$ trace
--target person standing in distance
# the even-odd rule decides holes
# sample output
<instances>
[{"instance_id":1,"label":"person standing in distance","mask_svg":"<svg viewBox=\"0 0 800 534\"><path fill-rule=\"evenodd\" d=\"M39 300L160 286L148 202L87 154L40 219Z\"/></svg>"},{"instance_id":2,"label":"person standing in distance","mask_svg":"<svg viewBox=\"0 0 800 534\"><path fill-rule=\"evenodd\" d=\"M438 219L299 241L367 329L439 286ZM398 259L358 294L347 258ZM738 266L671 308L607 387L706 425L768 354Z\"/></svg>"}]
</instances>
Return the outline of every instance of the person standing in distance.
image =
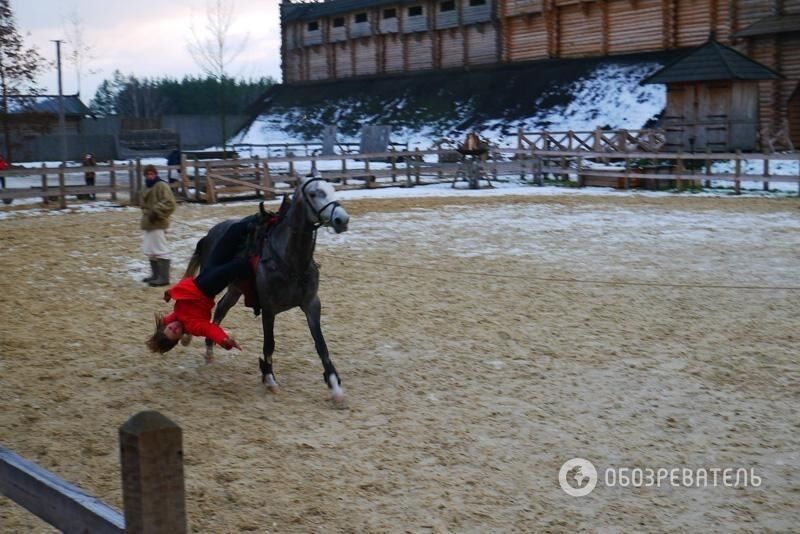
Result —
<instances>
[{"instance_id":1,"label":"person standing in distance","mask_svg":"<svg viewBox=\"0 0 800 534\"><path fill-rule=\"evenodd\" d=\"M148 165L144 168L145 182L145 187L140 193L140 207L142 211L141 228L144 233L143 238L142 251L149 258L152 275L142 280L153 287L170 285L170 267L169 250L166 238L166 231L169 226L170 218L176 207L176 201L169 185L163 180L159 178L157 171L153 165Z\"/></svg>"}]
</instances>

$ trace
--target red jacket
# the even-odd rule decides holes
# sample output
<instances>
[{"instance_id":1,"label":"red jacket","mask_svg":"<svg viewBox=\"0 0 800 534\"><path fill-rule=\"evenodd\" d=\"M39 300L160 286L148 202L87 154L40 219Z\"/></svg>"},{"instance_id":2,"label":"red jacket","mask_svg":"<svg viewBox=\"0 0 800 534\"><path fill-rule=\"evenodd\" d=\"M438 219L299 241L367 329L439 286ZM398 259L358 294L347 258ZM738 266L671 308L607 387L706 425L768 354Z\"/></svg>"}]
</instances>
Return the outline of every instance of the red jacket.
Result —
<instances>
[{"instance_id":1,"label":"red jacket","mask_svg":"<svg viewBox=\"0 0 800 534\"><path fill-rule=\"evenodd\" d=\"M197 287L193 279L188 277L183 279L165 292L164 297L165 301L175 300L173 311L163 319L165 325L175 321L180 321L183 325L185 332L195 336L203 336L221 345L229 335L218 325L211 322L211 312L215 304L213 299L203 294Z\"/></svg>"}]
</instances>

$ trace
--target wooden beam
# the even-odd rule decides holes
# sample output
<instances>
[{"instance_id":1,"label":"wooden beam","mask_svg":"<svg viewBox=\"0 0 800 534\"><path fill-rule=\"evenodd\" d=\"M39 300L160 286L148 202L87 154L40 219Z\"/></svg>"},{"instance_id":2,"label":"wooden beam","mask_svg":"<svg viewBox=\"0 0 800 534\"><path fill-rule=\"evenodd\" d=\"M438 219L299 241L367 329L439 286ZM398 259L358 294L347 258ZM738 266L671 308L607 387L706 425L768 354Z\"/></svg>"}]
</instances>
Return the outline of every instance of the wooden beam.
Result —
<instances>
[{"instance_id":1,"label":"wooden beam","mask_svg":"<svg viewBox=\"0 0 800 534\"><path fill-rule=\"evenodd\" d=\"M610 31L609 0L601 0L601 32L602 34L601 51L604 56L609 54L610 40Z\"/></svg>"},{"instance_id":2,"label":"wooden beam","mask_svg":"<svg viewBox=\"0 0 800 534\"><path fill-rule=\"evenodd\" d=\"M39 466L24 459L6 448L0 446L0 494L4 495L59 530L66 533L80 533L87 532L104 534L109 533L122 534L125 530L125 523L122 515L119 511Z\"/></svg>"}]
</instances>

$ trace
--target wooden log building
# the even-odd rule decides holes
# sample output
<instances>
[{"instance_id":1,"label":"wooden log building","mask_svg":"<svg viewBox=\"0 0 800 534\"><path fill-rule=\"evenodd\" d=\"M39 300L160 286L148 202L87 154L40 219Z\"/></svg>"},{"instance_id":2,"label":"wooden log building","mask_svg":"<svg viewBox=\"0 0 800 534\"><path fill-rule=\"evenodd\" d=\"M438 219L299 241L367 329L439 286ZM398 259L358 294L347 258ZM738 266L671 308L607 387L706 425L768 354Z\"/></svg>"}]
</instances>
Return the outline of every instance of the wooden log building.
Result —
<instances>
[{"instance_id":1,"label":"wooden log building","mask_svg":"<svg viewBox=\"0 0 800 534\"><path fill-rule=\"evenodd\" d=\"M800 0L328 0L324 1L282 0L281 9L283 81L288 84L330 81L359 76L382 76L454 68L464 68L548 59L614 55L698 47L713 33L721 44L733 46L757 62L779 73L783 78L759 81L758 119L762 128L774 131L788 129L797 147L800 143Z\"/></svg>"},{"instance_id":2,"label":"wooden log building","mask_svg":"<svg viewBox=\"0 0 800 534\"><path fill-rule=\"evenodd\" d=\"M674 151L705 151L720 152L732 150L742 150L751 151L757 149L759 86L759 81L782 79L778 73L750 59L733 48L727 47L711 38L708 42L646 78L642 83L667 85L667 103L661 122L666 134L665 150Z\"/></svg>"}]
</instances>

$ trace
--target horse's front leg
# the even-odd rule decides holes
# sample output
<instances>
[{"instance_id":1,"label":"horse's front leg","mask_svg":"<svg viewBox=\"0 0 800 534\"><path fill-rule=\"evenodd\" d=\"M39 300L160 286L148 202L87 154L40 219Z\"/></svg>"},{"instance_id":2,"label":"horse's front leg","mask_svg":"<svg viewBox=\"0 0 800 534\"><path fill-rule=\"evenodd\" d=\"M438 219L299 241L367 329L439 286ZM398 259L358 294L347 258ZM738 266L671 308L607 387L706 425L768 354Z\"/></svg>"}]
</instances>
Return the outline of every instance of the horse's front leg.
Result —
<instances>
[{"instance_id":1,"label":"horse's front leg","mask_svg":"<svg viewBox=\"0 0 800 534\"><path fill-rule=\"evenodd\" d=\"M262 382L271 393L279 393L279 386L274 376L272 365L272 357L275 345L274 338L274 324L275 314L270 310L262 310L263 346L263 358L259 358L259 364L262 375Z\"/></svg>"},{"instance_id":2,"label":"horse's front leg","mask_svg":"<svg viewBox=\"0 0 800 534\"><path fill-rule=\"evenodd\" d=\"M328 349L321 330L321 303L319 297L315 296L309 304L302 307L307 319L310 331L315 343L315 347L324 367L323 378L326 384L331 391L331 400L339 407L344 406L345 400L345 396L341 386L341 381L335 368L329 356Z\"/></svg>"},{"instance_id":3,"label":"horse's front leg","mask_svg":"<svg viewBox=\"0 0 800 534\"><path fill-rule=\"evenodd\" d=\"M232 285L227 287L227 292L219 301L216 306L213 317L213 322L219 325L232 307L237 303L242 294L236 286ZM205 361L206 364L212 364L214 361L214 342L207 338L205 341L206 346Z\"/></svg>"}]
</instances>

